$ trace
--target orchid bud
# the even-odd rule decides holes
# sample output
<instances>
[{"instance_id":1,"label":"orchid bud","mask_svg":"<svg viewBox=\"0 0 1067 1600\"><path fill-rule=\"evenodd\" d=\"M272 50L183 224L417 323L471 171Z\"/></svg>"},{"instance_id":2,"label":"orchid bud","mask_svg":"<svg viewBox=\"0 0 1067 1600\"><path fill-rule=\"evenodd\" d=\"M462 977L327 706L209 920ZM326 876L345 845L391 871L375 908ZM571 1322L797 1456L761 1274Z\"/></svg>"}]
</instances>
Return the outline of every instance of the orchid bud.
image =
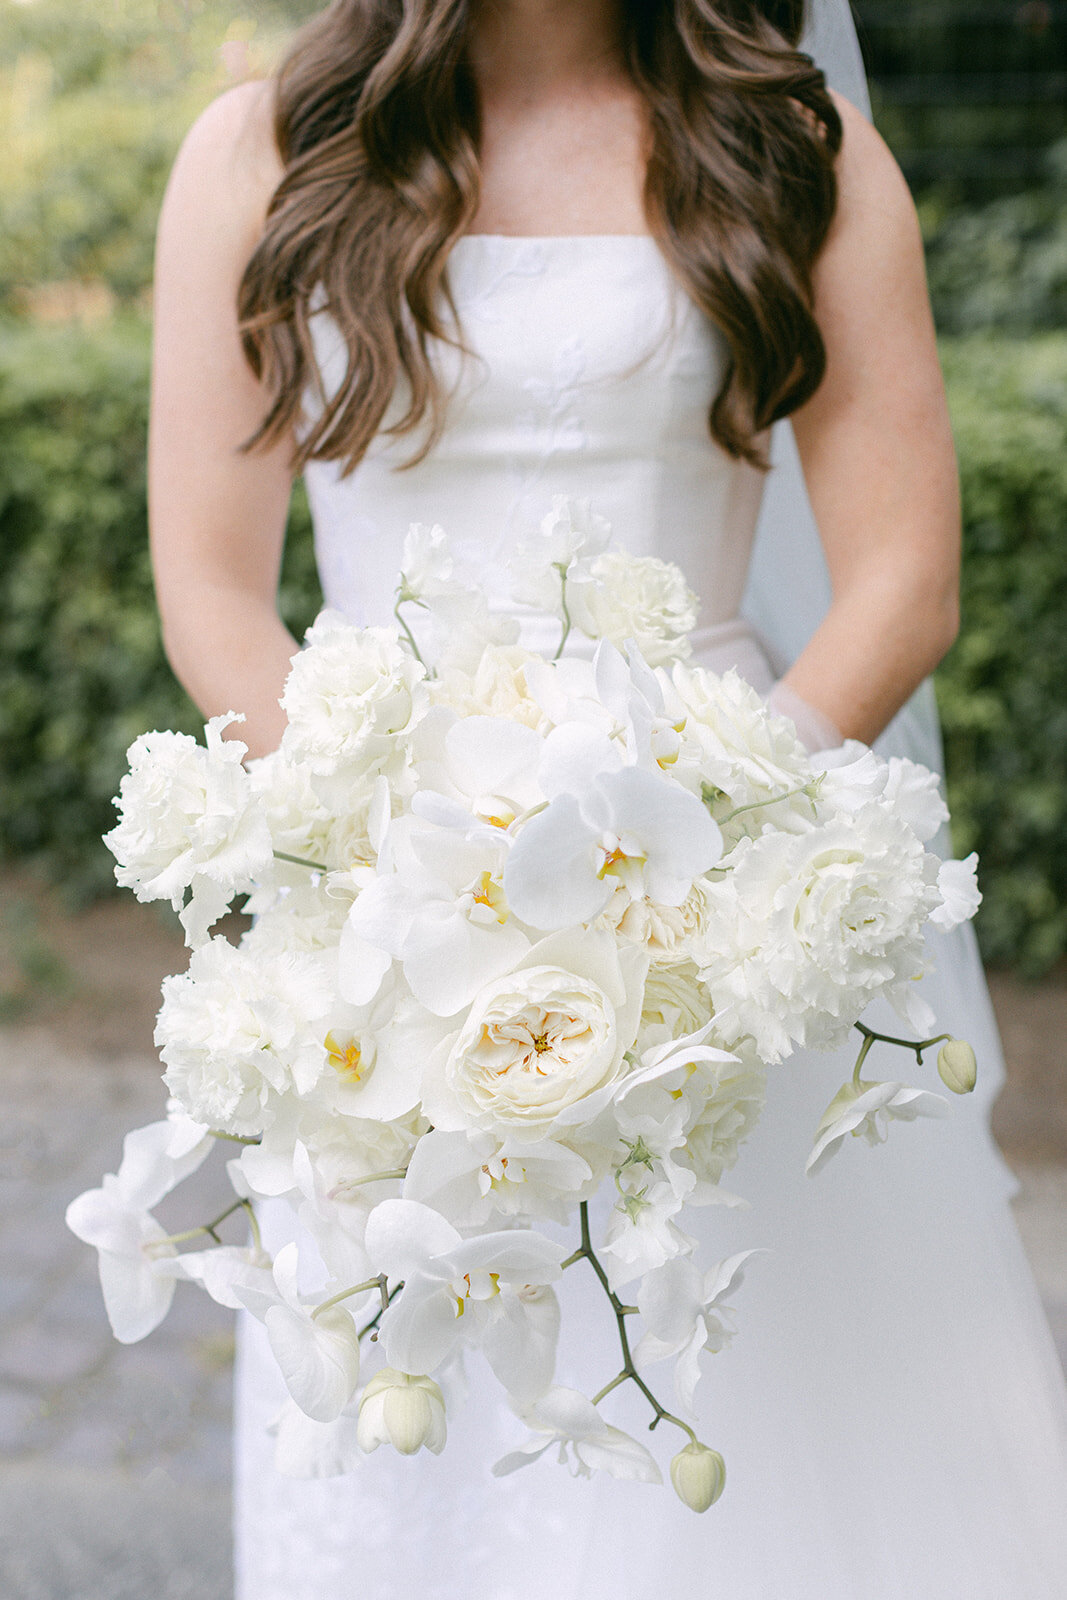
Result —
<instances>
[{"instance_id":1,"label":"orchid bud","mask_svg":"<svg viewBox=\"0 0 1067 1600\"><path fill-rule=\"evenodd\" d=\"M720 1497L725 1486L726 1470L722 1455L694 1440L682 1449L673 1459L670 1468L671 1480L676 1492L685 1505L695 1512L702 1513L711 1507Z\"/></svg>"},{"instance_id":2,"label":"orchid bud","mask_svg":"<svg viewBox=\"0 0 1067 1600\"><path fill-rule=\"evenodd\" d=\"M439 1454L447 1440L444 1400L440 1387L430 1377L409 1375L392 1368L383 1368L368 1384L360 1401L357 1437L360 1448L369 1453L387 1441L402 1455L413 1455L423 1446Z\"/></svg>"},{"instance_id":3,"label":"orchid bud","mask_svg":"<svg viewBox=\"0 0 1067 1600\"><path fill-rule=\"evenodd\" d=\"M971 1093L976 1086L977 1074L977 1064L975 1052L970 1044L960 1039L951 1039L942 1046L937 1059L939 1075L947 1087L953 1092L960 1095Z\"/></svg>"}]
</instances>

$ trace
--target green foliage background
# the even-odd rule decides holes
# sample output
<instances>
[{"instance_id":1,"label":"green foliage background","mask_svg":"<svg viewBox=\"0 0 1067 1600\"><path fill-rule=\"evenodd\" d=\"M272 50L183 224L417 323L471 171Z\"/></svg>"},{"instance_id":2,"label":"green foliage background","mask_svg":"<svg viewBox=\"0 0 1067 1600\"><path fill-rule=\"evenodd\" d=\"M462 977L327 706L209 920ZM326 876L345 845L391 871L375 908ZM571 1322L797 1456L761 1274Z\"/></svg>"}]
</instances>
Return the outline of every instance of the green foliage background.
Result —
<instances>
[{"instance_id":1,"label":"green foliage background","mask_svg":"<svg viewBox=\"0 0 1067 1600\"><path fill-rule=\"evenodd\" d=\"M77 897L101 891L111 880L111 860L101 845L128 743L147 726L197 728L197 719L164 662L152 599L147 552L144 472L152 238L162 189L178 140L202 104L244 72L268 67L305 0L240 6L225 0L0 1L0 857L38 864ZM981 851L986 899L978 929L987 955L1037 974L1067 949L1067 333L1067 143L1047 150L1036 186L964 205L942 186L920 197L963 475L966 549L963 634L939 675L958 848ZM286 619L298 633L316 611L317 591L306 506L295 496L280 602Z\"/></svg>"}]
</instances>

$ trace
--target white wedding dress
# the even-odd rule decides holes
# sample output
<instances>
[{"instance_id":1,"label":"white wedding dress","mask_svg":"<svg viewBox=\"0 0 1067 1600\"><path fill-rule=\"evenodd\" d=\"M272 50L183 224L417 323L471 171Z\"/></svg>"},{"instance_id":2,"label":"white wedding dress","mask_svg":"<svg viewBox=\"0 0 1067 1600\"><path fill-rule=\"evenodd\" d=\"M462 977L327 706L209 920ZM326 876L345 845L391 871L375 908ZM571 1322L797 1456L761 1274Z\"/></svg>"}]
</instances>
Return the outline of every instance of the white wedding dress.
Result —
<instances>
[{"instance_id":1,"label":"white wedding dress","mask_svg":"<svg viewBox=\"0 0 1067 1600\"><path fill-rule=\"evenodd\" d=\"M942 1026L974 1041L983 1073L979 1092L944 1121L894 1126L888 1144L874 1150L853 1140L817 1179L803 1173L819 1114L851 1069L853 1055L798 1057L772 1074L768 1108L727 1183L752 1209L696 1212L705 1262L763 1245L736 1300L739 1333L711 1363L697 1432L728 1459L724 1498L702 1518L684 1509L669 1489L569 1476L551 1457L501 1481L489 1469L526 1431L486 1385L452 1421L445 1454L403 1460L383 1447L351 1477L297 1483L274 1474L267 1428L283 1397L258 1325L242 1322L237 1399L236 1515L238 1600L768 1600L1062 1600L1067 1594L1067 1398L1057 1358L1007 1205L1012 1181L988 1135L988 1108L1000 1081L999 1047L970 930L939 941L939 973L924 984ZM734 663L763 691L774 677L758 637L739 615L764 483L757 471L731 460L710 441L705 415L724 356L719 338L676 287L653 240L640 236L527 239L471 235L453 253L451 277L474 364L441 354L446 379L461 377L443 438L419 467L394 473L411 440L379 444L349 479L319 462L307 474L326 601L360 622L388 621L402 540L410 521L440 522L505 607L508 554L558 493L588 497L627 550L677 561L702 599L700 658L715 669ZM583 1264L566 1273L559 1380L591 1393L618 1370L615 1324L591 1273ZM648 1440L646 1404L625 1389L604 1402L605 1414ZM887 1050L879 1072L938 1087L934 1074ZM328 382L341 352L335 329L319 318L319 349ZM678 1444L665 1426L648 1441L665 1464ZM526 642L555 648L557 627L526 626Z\"/></svg>"}]
</instances>

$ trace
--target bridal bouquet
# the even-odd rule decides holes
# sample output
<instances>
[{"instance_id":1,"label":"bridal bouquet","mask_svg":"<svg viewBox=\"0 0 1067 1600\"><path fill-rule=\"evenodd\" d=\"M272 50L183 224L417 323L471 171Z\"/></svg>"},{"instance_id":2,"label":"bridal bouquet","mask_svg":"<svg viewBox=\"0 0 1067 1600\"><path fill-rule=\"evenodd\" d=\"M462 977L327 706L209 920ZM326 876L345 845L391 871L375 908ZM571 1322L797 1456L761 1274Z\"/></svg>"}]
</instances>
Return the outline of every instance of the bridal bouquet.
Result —
<instances>
[{"instance_id":1,"label":"bridal bouquet","mask_svg":"<svg viewBox=\"0 0 1067 1600\"><path fill-rule=\"evenodd\" d=\"M121 883L178 909L192 953L187 972L166 979L157 1032L171 1098L166 1119L127 1135L120 1169L70 1205L69 1226L98 1251L104 1299L117 1338L140 1340L164 1318L179 1278L262 1320L290 1398L276 1425L278 1468L298 1476L344 1472L384 1442L405 1454L443 1449L465 1354L479 1350L519 1418L516 1448L494 1467L505 1474L553 1449L575 1469L659 1482L655 1457L601 1413L603 1399L626 1382L687 1439L669 1469L682 1501L704 1511L721 1493L725 1464L689 1422L704 1363L731 1338L733 1300L751 1253L699 1264L685 1223L692 1207L737 1203L721 1184L763 1107L768 1073L798 1048L835 1048L859 1025L859 1062L816 1129L809 1170L823 1166L849 1134L880 1140L890 1120L942 1113L940 1096L862 1075L875 1033L858 1020L875 997L889 999L921 1038L906 1045L918 1057L938 1043L941 1077L960 1093L975 1082L971 1048L932 1031L914 982L927 964L923 930L957 924L977 908L974 863L941 862L925 848L946 815L931 772L854 744L814 757L736 674L713 675L689 661L697 605L676 567L607 549L609 528L585 507L559 500L515 565L517 598L559 618L561 647L552 661L518 647L515 627L462 572L440 529L411 528L397 592L396 627L359 627L327 612L312 627L285 686L286 733L276 754L245 764L228 715L210 721L203 746L184 734L149 732L134 743L109 843ZM570 1270L595 1272L618 1332L618 1368L591 1397L555 1382L560 1309L554 1286ZM168 1236L152 1210L222 1140L232 1144L233 1205L205 1226ZM266 1252L256 1210L268 1198L290 1208L297 1242ZM210 931L239 895L255 920L236 945ZM674 1415L652 1389L657 1363L673 1364ZM233 1211L247 1218L241 1242L226 1243L220 1229Z\"/></svg>"}]
</instances>

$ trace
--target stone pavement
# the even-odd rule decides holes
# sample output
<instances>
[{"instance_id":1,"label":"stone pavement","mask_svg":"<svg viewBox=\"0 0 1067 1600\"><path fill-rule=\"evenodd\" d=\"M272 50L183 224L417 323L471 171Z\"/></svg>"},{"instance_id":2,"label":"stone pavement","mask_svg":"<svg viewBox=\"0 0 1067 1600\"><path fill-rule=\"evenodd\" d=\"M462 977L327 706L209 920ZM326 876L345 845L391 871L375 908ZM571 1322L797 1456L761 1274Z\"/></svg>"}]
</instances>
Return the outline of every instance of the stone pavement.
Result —
<instances>
[{"instance_id":1,"label":"stone pavement","mask_svg":"<svg viewBox=\"0 0 1067 1600\"><path fill-rule=\"evenodd\" d=\"M142 1053L115 1056L77 1047L66 1032L15 1026L0 1029L0 1600L227 1600L230 1590L228 1519L231 1318L199 1292L180 1285L169 1318L147 1342L124 1348L113 1341L104 1318L92 1253L65 1230L63 1216L68 1201L117 1165L123 1132L160 1114L164 1100L156 1062ZM1067 1166L1024 1167L1018 1215L1067 1365ZM166 1226L176 1229L204 1220L202 1182L194 1216L179 1192L159 1211ZM207 1173L221 1203L227 1192L220 1159Z\"/></svg>"}]
</instances>

